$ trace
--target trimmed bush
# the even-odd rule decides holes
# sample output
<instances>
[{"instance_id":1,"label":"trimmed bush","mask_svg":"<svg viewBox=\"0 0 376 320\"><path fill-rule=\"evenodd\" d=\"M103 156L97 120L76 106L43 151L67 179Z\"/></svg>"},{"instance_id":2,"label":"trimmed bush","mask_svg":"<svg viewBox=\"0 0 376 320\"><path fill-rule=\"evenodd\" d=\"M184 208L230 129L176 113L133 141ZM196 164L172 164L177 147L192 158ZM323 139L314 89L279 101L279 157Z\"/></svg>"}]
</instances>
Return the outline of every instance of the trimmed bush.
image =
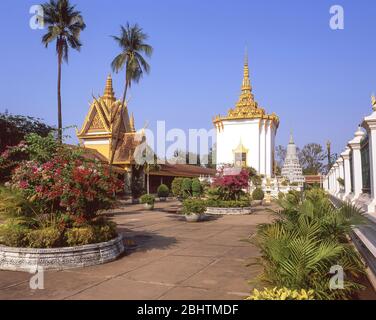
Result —
<instances>
[{"instance_id":1,"label":"trimmed bush","mask_svg":"<svg viewBox=\"0 0 376 320\"><path fill-rule=\"evenodd\" d=\"M51 248L60 247L62 244L62 233L58 228L51 226L51 227L29 231L26 237L28 243L28 247L33 248Z\"/></svg>"},{"instance_id":2,"label":"trimmed bush","mask_svg":"<svg viewBox=\"0 0 376 320\"><path fill-rule=\"evenodd\" d=\"M188 178L184 178L182 182L182 195L185 199L186 198L192 195L192 179Z\"/></svg>"},{"instance_id":3,"label":"trimmed bush","mask_svg":"<svg viewBox=\"0 0 376 320\"><path fill-rule=\"evenodd\" d=\"M186 215L196 214L200 215L205 213L206 209L206 205L205 201L197 199L187 199L183 201L183 213Z\"/></svg>"},{"instance_id":4,"label":"trimmed bush","mask_svg":"<svg viewBox=\"0 0 376 320\"><path fill-rule=\"evenodd\" d=\"M263 200L264 198L264 193L261 188L257 188L253 191L252 196L253 200Z\"/></svg>"},{"instance_id":5,"label":"trimmed bush","mask_svg":"<svg viewBox=\"0 0 376 320\"><path fill-rule=\"evenodd\" d=\"M155 197L152 195L144 194L146 195L141 196L140 200L142 204L154 205L155 201Z\"/></svg>"},{"instance_id":6,"label":"trimmed bush","mask_svg":"<svg viewBox=\"0 0 376 320\"><path fill-rule=\"evenodd\" d=\"M209 200L207 200L206 203L207 207L222 208L241 208L250 207L251 205L249 200L241 200L235 201L237 200L231 201L215 200L211 199Z\"/></svg>"},{"instance_id":7,"label":"trimmed bush","mask_svg":"<svg viewBox=\"0 0 376 320\"><path fill-rule=\"evenodd\" d=\"M173 181L171 186L171 190L173 194L175 197L179 197L182 196L182 186L183 178L175 178Z\"/></svg>"},{"instance_id":8,"label":"trimmed bush","mask_svg":"<svg viewBox=\"0 0 376 320\"><path fill-rule=\"evenodd\" d=\"M9 223L0 226L0 244L11 247L23 247L27 244L26 236L29 230L27 227L17 224Z\"/></svg>"},{"instance_id":9,"label":"trimmed bush","mask_svg":"<svg viewBox=\"0 0 376 320\"><path fill-rule=\"evenodd\" d=\"M203 192L203 188L201 183L199 179L198 180L197 178L192 180L192 195L195 197L199 197L201 196Z\"/></svg>"},{"instance_id":10,"label":"trimmed bush","mask_svg":"<svg viewBox=\"0 0 376 320\"><path fill-rule=\"evenodd\" d=\"M158 197L163 198L164 198L168 197L169 193L169 189L166 184L162 184L158 187L157 191L158 195Z\"/></svg>"}]
</instances>

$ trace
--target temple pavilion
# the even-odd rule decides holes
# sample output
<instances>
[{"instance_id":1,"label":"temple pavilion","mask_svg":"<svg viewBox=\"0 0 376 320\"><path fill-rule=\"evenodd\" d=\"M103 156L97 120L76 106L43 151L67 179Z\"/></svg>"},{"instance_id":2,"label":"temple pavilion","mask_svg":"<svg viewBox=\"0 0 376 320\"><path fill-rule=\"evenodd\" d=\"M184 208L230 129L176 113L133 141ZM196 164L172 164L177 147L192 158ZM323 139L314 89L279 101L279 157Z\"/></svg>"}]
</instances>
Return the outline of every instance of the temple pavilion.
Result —
<instances>
[{"instance_id":1,"label":"temple pavilion","mask_svg":"<svg viewBox=\"0 0 376 320\"><path fill-rule=\"evenodd\" d=\"M116 148L113 163L115 167L115 172L124 175L124 179L128 188L130 183L132 175L136 167L134 156L137 146L143 142L144 136L143 130L137 131L135 127L135 121L133 113L130 113L126 104L122 106L122 101L116 98L113 88L113 83L111 75L109 75L106 82L104 94L98 98L94 97L81 129L76 132L82 146L90 150L90 156L109 164L113 148ZM150 173L150 191L155 192L159 185L163 183L170 186L174 177L206 177L215 175L215 170L194 166L182 164L173 165L167 164L162 164L158 170ZM123 121L116 121L119 117L120 110L123 110ZM120 124L120 134L116 144L117 134L117 129Z\"/></svg>"},{"instance_id":2,"label":"temple pavilion","mask_svg":"<svg viewBox=\"0 0 376 320\"><path fill-rule=\"evenodd\" d=\"M237 167L252 167L257 170L259 174L269 177L274 176L274 160L275 138L279 124L279 118L275 113L269 114L255 101L249 75L248 57L246 54L244 65L243 78L240 97L235 107L229 110L226 116L217 115L213 120L214 125L216 129L217 152L216 157L218 167L225 165L234 165Z\"/></svg>"}]
</instances>

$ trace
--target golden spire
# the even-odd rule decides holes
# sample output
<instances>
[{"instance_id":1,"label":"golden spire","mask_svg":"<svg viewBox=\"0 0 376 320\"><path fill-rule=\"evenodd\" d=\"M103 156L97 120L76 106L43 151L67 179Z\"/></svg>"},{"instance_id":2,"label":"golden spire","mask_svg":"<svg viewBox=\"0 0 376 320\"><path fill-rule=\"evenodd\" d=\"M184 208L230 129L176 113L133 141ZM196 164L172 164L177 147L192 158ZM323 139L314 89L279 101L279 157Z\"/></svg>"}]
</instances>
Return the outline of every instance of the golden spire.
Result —
<instances>
[{"instance_id":1,"label":"golden spire","mask_svg":"<svg viewBox=\"0 0 376 320\"><path fill-rule=\"evenodd\" d=\"M103 98L106 99L113 101L117 100L115 98L115 97L113 89L113 84L111 74L109 74L106 81L106 85L104 93Z\"/></svg>"},{"instance_id":2,"label":"golden spire","mask_svg":"<svg viewBox=\"0 0 376 320\"><path fill-rule=\"evenodd\" d=\"M372 107L375 112L376 110L376 98L374 94L373 93L371 97Z\"/></svg>"},{"instance_id":3,"label":"golden spire","mask_svg":"<svg viewBox=\"0 0 376 320\"><path fill-rule=\"evenodd\" d=\"M130 129L132 132L136 132L135 125L134 115L132 112L130 119Z\"/></svg>"},{"instance_id":4,"label":"golden spire","mask_svg":"<svg viewBox=\"0 0 376 320\"><path fill-rule=\"evenodd\" d=\"M243 78L242 87L242 92L250 92L252 91L252 87L251 86L249 73L248 56L248 52L247 48L246 48L244 64Z\"/></svg>"}]
</instances>

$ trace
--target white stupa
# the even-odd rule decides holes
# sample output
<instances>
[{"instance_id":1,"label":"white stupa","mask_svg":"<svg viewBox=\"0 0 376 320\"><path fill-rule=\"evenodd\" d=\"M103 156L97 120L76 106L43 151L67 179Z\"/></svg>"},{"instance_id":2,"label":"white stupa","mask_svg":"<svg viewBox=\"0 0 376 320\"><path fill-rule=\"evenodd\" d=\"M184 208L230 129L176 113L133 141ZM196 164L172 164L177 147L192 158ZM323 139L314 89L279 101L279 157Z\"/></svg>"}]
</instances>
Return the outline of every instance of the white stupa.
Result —
<instances>
[{"instance_id":1,"label":"white stupa","mask_svg":"<svg viewBox=\"0 0 376 320\"><path fill-rule=\"evenodd\" d=\"M290 183L296 183L303 184L305 180L304 176L303 175L303 171L298 159L297 152L297 148L295 144L293 139L293 135L291 133L290 140L290 141L287 147L287 152L285 161L284 166L283 165L281 176L288 179Z\"/></svg>"}]
</instances>

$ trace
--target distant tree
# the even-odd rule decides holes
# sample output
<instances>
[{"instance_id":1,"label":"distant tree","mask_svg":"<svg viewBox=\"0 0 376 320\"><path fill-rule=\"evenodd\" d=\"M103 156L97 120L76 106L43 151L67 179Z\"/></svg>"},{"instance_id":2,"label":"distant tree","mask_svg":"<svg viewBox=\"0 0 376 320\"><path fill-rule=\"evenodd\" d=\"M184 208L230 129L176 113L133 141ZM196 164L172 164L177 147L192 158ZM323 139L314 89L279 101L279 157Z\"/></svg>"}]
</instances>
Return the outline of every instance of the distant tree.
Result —
<instances>
[{"instance_id":1,"label":"distant tree","mask_svg":"<svg viewBox=\"0 0 376 320\"><path fill-rule=\"evenodd\" d=\"M285 160L287 152L287 151L286 147L282 146L283 145L278 145L276 148L275 152L276 158L276 162L278 167L281 168L283 167Z\"/></svg>"},{"instance_id":2,"label":"distant tree","mask_svg":"<svg viewBox=\"0 0 376 320\"><path fill-rule=\"evenodd\" d=\"M75 9L75 6L71 4L69 0L50 0L50 1L42 5L44 16L43 15L44 22L48 27L47 33L43 36L42 41L46 48L51 42L56 41L56 50L58 61L58 77L57 84L58 106L58 138L61 143L62 141L62 112L61 89L61 72L63 60L68 62L69 48L79 51L82 45L80 41L80 33L84 30L86 26L83 20L81 13Z\"/></svg>"},{"instance_id":3,"label":"distant tree","mask_svg":"<svg viewBox=\"0 0 376 320\"><path fill-rule=\"evenodd\" d=\"M304 175L316 175L321 173L325 170L325 166L324 161L327 155L323 148L320 144L314 143L306 144L303 149L299 153L299 157L303 170Z\"/></svg>"},{"instance_id":4,"label":"distant tree","mask_svg":"<svg viewBox=\"0 0 376 320\"><path fill-rule=\"evenodd\" d=\"M34 133L42 137L46 137L50 132L54 130L51 126L46 125L41 119L26 116L18 115L13 115L6 112L4 113L0 113L0 153L4 152L7 147L15 146L25 139L26 135Z\"/></svg>"},{"instance_id":5,"label":"distant tree","mask_svg":"<svg viewBox=\"0 0 376 320\"><path fill-rule=\"evenodd\" d=\"M210 149L208 154L203 156L202 161L203 163L206 168L216 169L216 154L215 145L211 148Z\"/></svg>"}]
</instances>

